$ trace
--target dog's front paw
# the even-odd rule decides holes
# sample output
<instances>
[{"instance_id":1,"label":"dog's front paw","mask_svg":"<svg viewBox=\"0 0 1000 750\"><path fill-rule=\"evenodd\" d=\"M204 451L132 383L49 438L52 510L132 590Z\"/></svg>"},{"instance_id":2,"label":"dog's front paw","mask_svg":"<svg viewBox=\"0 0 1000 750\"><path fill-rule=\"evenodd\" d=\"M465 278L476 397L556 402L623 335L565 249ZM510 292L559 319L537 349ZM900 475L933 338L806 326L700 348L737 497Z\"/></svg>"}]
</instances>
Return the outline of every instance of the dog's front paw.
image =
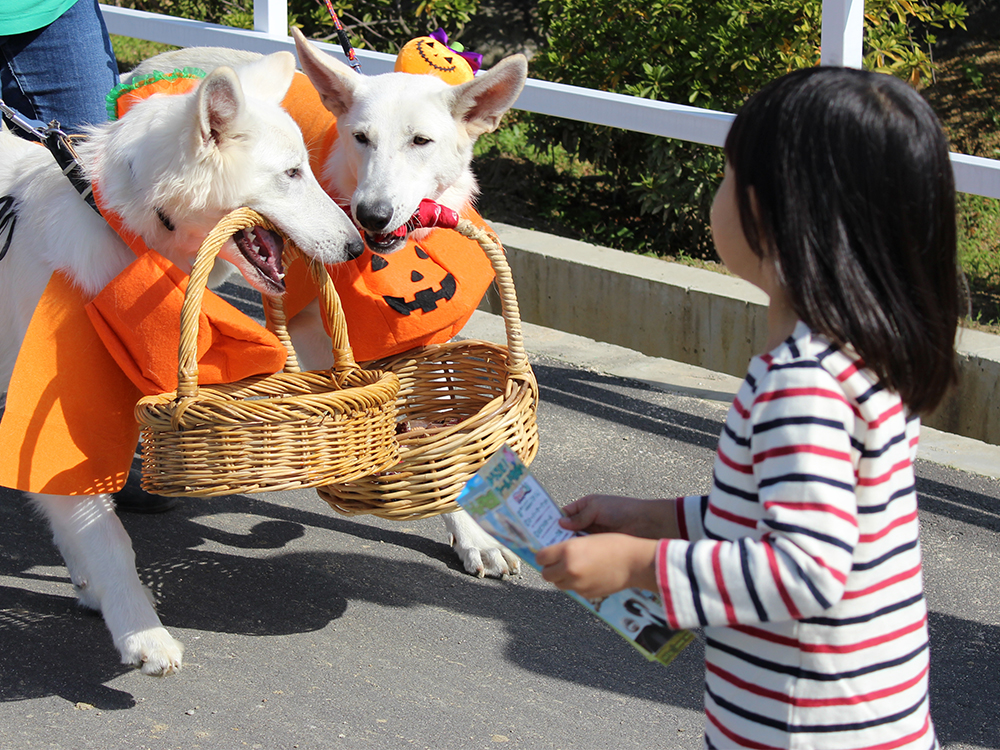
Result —
<instances>
[{"instance_id":1,"label":"dog's front paw","mask_svg":"<svg viewBox=\"0 0 1000 750\"><path fill-rule=\"evenodd\" d=\"M139 668L143 674L162 677L181 670L184 645L176 640L162 627L153 627L125 637L118 645L123 664Z\"/></svg>"},{"instance_id":2,"label":"dog's front paw","mask_svg":"<svg viewBox=\"0 0 1000 750\"><path fill-rule=\"evenodd\" d=\"M481 578L486 577L502 578L511 575L516 575L520 569L520 561L509 549L493 540L487 544L479 545L462 544L453 535L451 541L452 547L461 560L466 572Z\"/></svg>"},{"instance_id":3,"label":"dog's front paw","mask_svg":"<svg viewBox=\"0 0 1000 750\"><path fill-rule=\"evenodd\" d=\"M516 575L520 569L520 562L517 556L482 529L465 510L460 510L443 516L450 538L451 545L461 560L467 573L481 577L489 577L502 578L509 575Z\"/></svg>"}]
</instances>

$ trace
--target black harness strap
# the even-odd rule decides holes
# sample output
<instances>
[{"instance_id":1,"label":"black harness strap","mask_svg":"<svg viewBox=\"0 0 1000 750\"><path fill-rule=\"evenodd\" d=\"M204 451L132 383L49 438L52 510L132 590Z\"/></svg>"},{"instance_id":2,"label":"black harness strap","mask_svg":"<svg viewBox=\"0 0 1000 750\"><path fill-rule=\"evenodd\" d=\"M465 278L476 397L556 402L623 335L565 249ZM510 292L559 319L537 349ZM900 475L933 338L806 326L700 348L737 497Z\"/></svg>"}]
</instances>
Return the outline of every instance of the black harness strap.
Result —
<instances>
[{"instance_id":1,"label":"black harness strap","mask_svg":"<svg viewBox=\"0 0 1000 750\"><path fill-rule=\"evenodd\" d=\"M64 174L81 196L94 211L100 214L96 204L91 183L84 175L70 137L58 128L58 123L54 123L43 131L44 138L43 142L52 154Z\"/></svg>"},{"instance_id":2,"label":"black harness strap","mask_svg":"<svg viewBox=\"0 0 1000 750\"><path fill-rule=\"evenodd\" d=\"M7 253L12 242L14 229L16 224L15 198L9 195L0 197L0 237L6 232L6 238L0 251L0 260L1 262Z\"/></svg>"}]
</instances>

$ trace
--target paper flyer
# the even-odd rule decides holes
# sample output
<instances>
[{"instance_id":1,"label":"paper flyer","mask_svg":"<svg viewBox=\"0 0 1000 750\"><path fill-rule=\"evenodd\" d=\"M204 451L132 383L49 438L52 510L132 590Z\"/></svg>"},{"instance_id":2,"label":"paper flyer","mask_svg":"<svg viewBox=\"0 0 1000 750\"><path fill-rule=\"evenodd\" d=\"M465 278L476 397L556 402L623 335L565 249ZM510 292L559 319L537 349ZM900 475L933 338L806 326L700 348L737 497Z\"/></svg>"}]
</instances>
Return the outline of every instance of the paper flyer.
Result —
<instances>
[{"instance_id":1,"label":"paper flyer","mask_svg":"<svg viewBox=\"0 0 1000 750\"><path fill-rule=\"evenodd\" d=\"M544 547L571 538L577 534L559 527L558 520L563 514L561 509L530 472L514 451L505 445L469 480L456 502L471 515L485 530L508 547L523 560L538 570L534 552ZM565 592L604 621L649 659L668 665L694 637L690 631L669 629L662 615L663 606L657 593L633 588L618 592L600 601L588 601L574 592Z\"/></svg>"}]
</instances>

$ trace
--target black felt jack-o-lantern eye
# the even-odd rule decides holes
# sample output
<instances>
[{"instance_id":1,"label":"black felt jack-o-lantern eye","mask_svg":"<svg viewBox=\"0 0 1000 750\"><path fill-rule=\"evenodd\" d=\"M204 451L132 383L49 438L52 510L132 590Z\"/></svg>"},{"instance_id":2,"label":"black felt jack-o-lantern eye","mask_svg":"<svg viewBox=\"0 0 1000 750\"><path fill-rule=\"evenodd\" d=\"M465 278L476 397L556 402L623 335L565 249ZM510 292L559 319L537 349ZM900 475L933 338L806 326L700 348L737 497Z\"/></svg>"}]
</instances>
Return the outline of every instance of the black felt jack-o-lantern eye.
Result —
<instances>
[{"instance_id":1,"label":"black felt jack-o-lantern eye","mask_svg":"<svg viewBox=\"0 0 1000 750\"><path fill-rule=\"evenodd\" d=\"M456 71L455 58L457 54L445 46L432 39L421 38L416 40L416 51L429 68L439 72L448 73Z\"/></svg>"},{"instance_id":2,"label":"black felt jack-o-lantern eye","mask_svg":"<svg viewBox=\"0 0 1000 750\"><path fill-rule=\"evenodd\" d=\"M373 292L381 292L381 297L391 309L402 315L408 315L417 310L427 313L437 309L439 303L451 300L457 289L457 282L454 276L435 263L419 245L414 244L412 248L406 247L389 258L372 253L370 262L371 280L375 282ZM401 296L384 292L405 290L413 288L412 294ZM425 287L417 287L428 278L432 285Z\"/></svg>"}]
</instances>

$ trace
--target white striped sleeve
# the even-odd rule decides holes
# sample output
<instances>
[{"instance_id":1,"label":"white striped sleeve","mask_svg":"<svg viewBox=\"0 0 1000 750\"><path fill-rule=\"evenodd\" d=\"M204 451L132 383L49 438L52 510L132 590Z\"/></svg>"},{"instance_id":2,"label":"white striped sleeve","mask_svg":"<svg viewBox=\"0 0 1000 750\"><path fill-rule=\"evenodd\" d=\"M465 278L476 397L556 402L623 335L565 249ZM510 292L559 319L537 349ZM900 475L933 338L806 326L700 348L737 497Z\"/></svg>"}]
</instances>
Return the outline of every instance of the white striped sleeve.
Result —
<instances>
[{"instance_id":1,"label":"white striped sleeve","mask_svg":"<svg viewBox=\"0 0 1000 750\"><path fill-rule=\"evenodd\" d=\"M856 455L850 442L855 413L835 379L812 362L772 368L760 382L749 408L735 401L729 436L747 435L742 445L723 436L716 459L713 485L704 514L703 539L689 532L690 540L662 540L658 548L657 574L669 622L675 628L756 623L813 616L832 606L842 598L858 536L855 465ZM694 500L687 498L683 504L683 521L690 526L695 512Z\"/></svg>"}]
</instances>

